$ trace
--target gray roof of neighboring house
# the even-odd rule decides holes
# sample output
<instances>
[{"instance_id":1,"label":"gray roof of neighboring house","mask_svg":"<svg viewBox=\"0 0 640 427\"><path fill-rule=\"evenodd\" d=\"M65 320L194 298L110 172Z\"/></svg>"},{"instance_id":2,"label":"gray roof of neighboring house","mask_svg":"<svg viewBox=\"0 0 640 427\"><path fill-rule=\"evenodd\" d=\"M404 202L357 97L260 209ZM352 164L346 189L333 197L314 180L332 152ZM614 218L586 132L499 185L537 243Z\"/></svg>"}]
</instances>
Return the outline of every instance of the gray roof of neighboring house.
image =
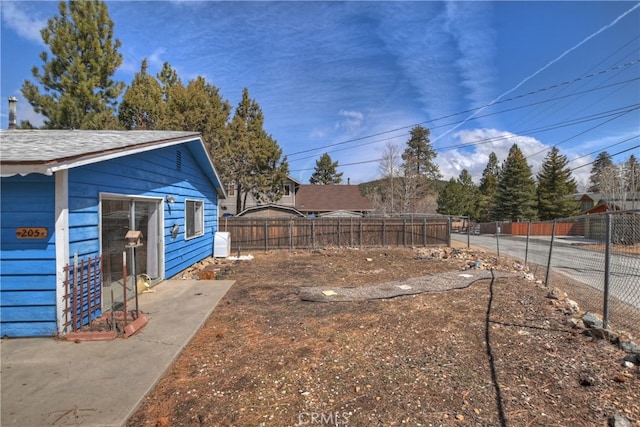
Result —
<instances>
[{"instance_id":1,"label":"gray roof of neighboring house","mask_svg":"<svg viewBox=\"0 0 640 427\"><path fill-rule=\"evenodd\" d=\"M361 195L358 185L301 185L296 194L295 207L302 212L319 212L342 211L354 211L359 212L372 211L373 208L371 200Z\"/></svg>"},{"instance_id":2,"label":"gray roof of neighboring house","mask_svg":"<svg viewBox=\"0 0 640 427\"><path fill-rule=\"evenodd\" d=\"M70 130L1 130L0 135L0 176L23 175L34 173L50 175L57 171L128 155L180 144L187 143L198 152L195 157L202 167L210 173L210 177L216 185L218 192L222 197L226 195L199 133L182 131L134 131Z\"/></svg>"}]
</instances>

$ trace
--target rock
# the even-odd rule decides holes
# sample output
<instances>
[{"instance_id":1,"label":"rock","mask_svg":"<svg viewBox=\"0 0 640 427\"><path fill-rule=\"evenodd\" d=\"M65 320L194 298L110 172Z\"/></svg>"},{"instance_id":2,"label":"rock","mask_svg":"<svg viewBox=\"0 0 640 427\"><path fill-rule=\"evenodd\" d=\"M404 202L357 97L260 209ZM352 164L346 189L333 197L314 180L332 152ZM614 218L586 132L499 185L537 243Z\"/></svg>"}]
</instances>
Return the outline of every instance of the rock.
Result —
<instances>
[{"instance_id":1,"label":"rock","mask_svg":"<svg viewBox=\"0 0 640 427\"><path fill-rule=\"evenodd\" d=\"M601 318L597 315L596 314L591 312L587 312L582 318L583 321L586 326L590 328L602 328L603 324L603 322Z\"/></svg>"},{"instance_id":2,"label":"rock","mask_svg":"<svg viewBox=\"0 0 640 427\"><path fill-rule=\"evenodd\" d=\"M590 332L592 337L597 339L604 340L611 342L616 340L617 339L617 335L613 331L606 329L598 327L593 327Z\"/></svg>"},{"instance_id":3,"label":"rock","mask_svg":"<svg viewBox=\"0 0 640 427\"><path fill-rule=\"evenodd\" d=\"M579 381L580 385L585 386L592 386L596 385L597 381L596 377L590 373L581 373L579 377Z\"/></svg>"},{"instance_id":4,"label":"rock","mask_svg":"<svg viewBox=\"0 0 640 427\"><path fill-rule=\"evenodd\" d=\"M582 320L577 318L571 318L567 320L567 322L572 328L576 329L580 329L584 328L584 324Z\"/></svg>"},{"instance_id":5,"label":"rock","mask_svg":"<svg viewBox=\"0 0 640 427\"><path fill-rule=\"evenodd\" d=\"M558 300L562 300L567 297L567 294L559 289L560 288L554 288L547 294L547 298Z\"/></svg>"},{"instance_id":6,"label":"rock","mask_svg":"<svg viewBox=\"0 0 640 427\"><path fill-rule=\"evenodd\" d=\"M579 308L578 303L568 298L564 300L567 307L570 312L575 313L579 312Z\"/></svg>"},{"instance_id":7,"label":"rock","mask_svg":"<svg viewBox=\"0 0 640 427\"><path fill-rule=\"evenodd\" d=\"M619 345L622 350L628 353L633 353L640 354L640 345L637 344L631 341L621 341Z\"/></svg>"},{"instance_id":8,"label":"rock","mask_svg":"<svg viewBox=\"0 0 640 427\"><path fill-rule=\"evenodd\" d=\"M617 415L610 417L608 421L608 426L611 427L629 427L631 426L630 422L626 417L618 415Z\"/></svg>"}]
</instances>

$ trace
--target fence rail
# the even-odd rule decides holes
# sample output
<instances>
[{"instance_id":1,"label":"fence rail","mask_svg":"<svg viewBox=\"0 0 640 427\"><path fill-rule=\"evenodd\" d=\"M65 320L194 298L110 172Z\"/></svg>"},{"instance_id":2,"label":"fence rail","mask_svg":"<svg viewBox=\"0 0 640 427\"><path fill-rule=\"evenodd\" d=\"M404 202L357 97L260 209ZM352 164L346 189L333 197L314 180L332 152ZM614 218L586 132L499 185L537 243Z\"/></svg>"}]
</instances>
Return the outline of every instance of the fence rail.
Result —
<instances>
[{"instance_id":1,"label":"fence rail","mask_svg":"<svg viewBox=\"0 0 640 427\"><path fill-rule=\"evenodd\" d=\"M220 222L220 231L231 232L231 250L312 249L322 247L342 247L429 246L450 245L450 220L446 217L412 217L402 218L294 218L226 218Z\"/></svg>"},{"instance_id":2,"label":"fence rail","mask_svg":"<svg viewBox=\"0 0 640 427\"><path fill-rule=\"evenodd\" d=\"M503 254L522 259L535 277L543 279L547 287L559 287L569 294L569 298L577 300L582 309L601 314L605 328L611 323L618 329L628 329L640 334L640 210L629 210L586 215L552 221L515 223L501 222L481 224L469 227L466 233L453 234L456 240L466 241L469 245L486 247L497 251L498 255ZM469 230L480 230L474 233Z\"/></svg>"}]
</instances>

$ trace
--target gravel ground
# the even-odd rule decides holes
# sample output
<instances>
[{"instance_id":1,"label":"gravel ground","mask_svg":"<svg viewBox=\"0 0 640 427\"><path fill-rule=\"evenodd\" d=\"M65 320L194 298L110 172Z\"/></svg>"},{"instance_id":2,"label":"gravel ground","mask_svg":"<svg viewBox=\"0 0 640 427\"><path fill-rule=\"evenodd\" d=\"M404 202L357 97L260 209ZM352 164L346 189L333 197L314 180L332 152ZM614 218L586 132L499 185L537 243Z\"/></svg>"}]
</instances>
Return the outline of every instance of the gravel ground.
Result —
<instances>
[{"instance_id":1,"label":"gravel ground","mask_svg":"<svg viewBox=\"0 0 640 427\"><path fill-rule=\"evenodd\" d=\"M202 328L129 421L127 426L270 426L323 425L382 426L606 426L613 416L623 417L633 426L640 426L640 371L637 366L626 367L621 363L627 354L609 341L594 338L570 322L583 313L571 313L565 300L548 298L549 290L535 280L526 280L520 262L479 250L379 248L375 249L332 249L313 251L254 253L254 260L231 263L207 262L197 267L237 281ZM315 288L319 292L347 288L361 295L356 301L332 302L304 301L305 292ZM427 292L390 298L364 298L402 285L427 287ZM459 274L489 274L487 268L507 277L479 280L463 278ZM581 297L561 289L578 302Z\"/></svg>"}]
</instances>

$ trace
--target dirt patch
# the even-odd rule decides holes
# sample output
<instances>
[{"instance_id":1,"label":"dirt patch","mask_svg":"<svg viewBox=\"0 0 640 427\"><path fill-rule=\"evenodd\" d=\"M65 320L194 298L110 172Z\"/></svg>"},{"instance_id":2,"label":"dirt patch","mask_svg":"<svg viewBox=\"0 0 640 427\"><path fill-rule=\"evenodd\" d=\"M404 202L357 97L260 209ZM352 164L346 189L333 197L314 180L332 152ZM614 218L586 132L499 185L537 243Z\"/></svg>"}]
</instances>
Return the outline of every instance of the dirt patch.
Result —
<instances>
[{"instance_id":1,"label":"dirt patch","mask_svg":"<svg viewBox=\"0 0 640 427\"><path fill-rule=\"evenodd\" d=\"M524 277L521 262L478 250L392 249L333 249L313 251L253 253L255 259L221 266L212 264L201 267L207 270L222 269L226 278L237 280L201 330L127 423L131 426L273 426L320 425L383 426L405 425L516 426L605 426L610 416L621 415L640 427L640 370L621 365L626 353L606 341L590 338L568 324L571 316L561 301L546 298L550 290ZM515 274L509 278L483 279L461 289L351 302L311 302L300 299L301 287L365 287L455 272L489 269Z\"/></svg>"}]
</instances>

